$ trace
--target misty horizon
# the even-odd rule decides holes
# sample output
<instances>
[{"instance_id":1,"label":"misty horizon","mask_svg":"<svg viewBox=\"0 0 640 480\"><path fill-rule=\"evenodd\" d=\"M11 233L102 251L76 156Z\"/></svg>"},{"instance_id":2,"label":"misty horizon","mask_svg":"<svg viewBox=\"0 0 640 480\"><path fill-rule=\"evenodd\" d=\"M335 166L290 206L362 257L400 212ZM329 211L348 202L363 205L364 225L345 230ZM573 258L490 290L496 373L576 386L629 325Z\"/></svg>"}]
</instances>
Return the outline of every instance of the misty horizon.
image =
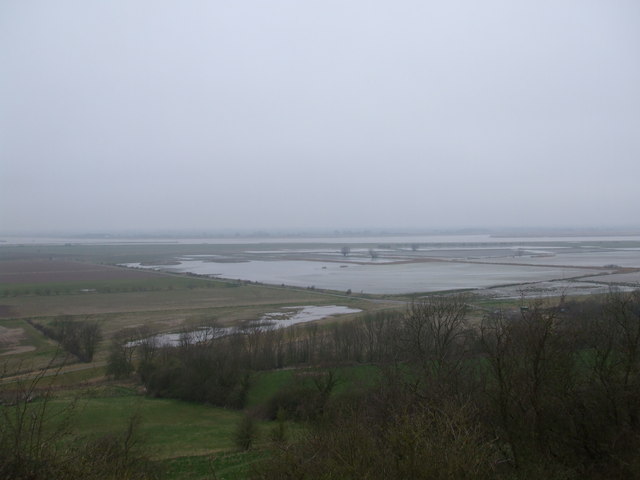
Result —
<instances>
[{"instance_id":1,"label":"misty horizon","mask_svg":"<svg viewBox=\"0 0 640 480\"><path fill-rule=\"evenodd\" d=\"M60 230L18 231L12 232L0 231L0 242L5 238L45 238L92 239L163 239L250 238L300 238L383 237L458 236L521 237L547 236L556 238L578 236L640 236L640 226L624 225L612 227L592 226L573 227L517 226L507 227L425 228L411 227L403 228L381 227L341 228L318 227L299 229L276 228L258 229L254 228L186 229L108 230Z\"/></svg>"}]
</instances>

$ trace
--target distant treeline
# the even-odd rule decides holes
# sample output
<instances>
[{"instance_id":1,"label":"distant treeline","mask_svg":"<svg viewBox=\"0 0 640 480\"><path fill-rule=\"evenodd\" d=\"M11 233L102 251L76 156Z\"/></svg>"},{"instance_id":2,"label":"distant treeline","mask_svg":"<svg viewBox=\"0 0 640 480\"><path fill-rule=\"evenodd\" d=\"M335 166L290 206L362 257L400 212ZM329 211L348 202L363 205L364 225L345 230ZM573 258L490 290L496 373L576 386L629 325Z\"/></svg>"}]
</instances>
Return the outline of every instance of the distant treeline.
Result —
<instances>
[{"instance_id":1,"label":"distant treeline","mask_svg":"<svg viewBox=\"0 0 640 480\"><path fill-rule=\"evenodd\" d=\"M203 338L201 343L158 349L150 341L139 344L136 369L149 394L242 408L253 371L303 365L326 366L326 374L312 374L308 380L285 388L271 399L261 413L273 419L277 415L310 422L310 434L294 443L285 443L260 468L259 478L456 478L564 479L577 478L640 478L640 291L628 294L612 294L603 300L588 299L577 302L562 302L552 307L537 302L515 312L496 311L471 325L465 297L436 297L411 305L406 312L374 314L326 328L315 327L265 331L255 328L232 336ZM378 365L380 373L377 385L337 395L332 367L359 362ZM113 347L112 361L127 350Z\"/></svg>"}]
</instances>

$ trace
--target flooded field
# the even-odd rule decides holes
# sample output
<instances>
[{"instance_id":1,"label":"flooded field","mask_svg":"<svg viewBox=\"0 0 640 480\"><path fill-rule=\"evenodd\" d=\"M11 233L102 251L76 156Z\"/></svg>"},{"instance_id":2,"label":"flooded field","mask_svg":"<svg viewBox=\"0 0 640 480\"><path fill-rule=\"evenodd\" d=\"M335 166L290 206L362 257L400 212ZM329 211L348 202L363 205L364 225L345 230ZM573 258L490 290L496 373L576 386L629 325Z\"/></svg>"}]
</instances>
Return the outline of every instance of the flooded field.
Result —
<instances>
[{"instance_id":1,"label":"flooded field","mask_svg":"<svg viewBox=\"0 0 640 480\"><path fill-rule=\"evenodd\" d=\"M469 236L454 236L421 238L411 237L375 238L379 242L363 243L361 239L342 238L342 242L315 244L309 241L281 244L274 242L249 244L206 255L179 255L164 264L127 263L128 267L143 268L270 284L374 294L401 294L469 289L474 289L494 295L506 287L523 288L560 294L570 288L579 293L598 291L616 284L631 288L640 278L640 237L498 238L477 235Z\"/></svg>"},{"instance_id":2,"label":"flooded field","mask_svg":"<svg viewBox=\"0 0 640 480\"><path fill-rule=\"evenodd\" d=\"M319 320L335 316L361 312L363 310L335 305L328 305L318 306L308 305L304 306L285 307L280 311L266 314L256 321L249 321L238 327L223 327L217 328L211 327L179 333L169 333L156 335L150 339L158 346L177 346L184 343L197 343L238 332L257 328L262 329L277 329ZM135 346L141 342L130 342L127 346Z\"/></svg>"},{"instance_id":3,"label":"flooded field","mask_svg":"<svg viewBox=\"0 0 640 480\"><path fill-rule=\"evenodd\" d=\"M604 275L596 277L588 277L583 280L587 281L591 280L596 281L601 283L612 284L635 286L637 287L640 286L640 271L634 271L636 272L625 273L621 273L608 275Z\"/></svg>"},{"instance_id":4,"label":"flooded field","mask_svg":"<svg viewBox=\"0 0 640 480\"><path fill-rule=\"evenodd\" d=\"M639 287L615 284L598 283L585 281L559 280L560 281L538 282L505 286L501 286L484 289L479 289L474 292L480 295L500 299L536 298L545 297L555 297L563 295L569 296L595 294L605 294L611 291L631 291Z\"/></svg>"},{"instance_id":5,"label":"flooded field","mask_svg":"<svg viewBox=\"0 0 640 480\"><path fill-rule=\"evenodd\" d=\"M470 263L452 262L431 262L389 263L374 265L365 265L342 263L327 263L311 261L254 261L243 263L212 264L205 261L184 261L181 265L163 268L164 270L176 272L188 272L216 277L292 286L378 294L395 294L477 288L516 283L527 283L541 281L558 280L600 273L597 269L585 269Z\"/></svg>"}]
</instances>

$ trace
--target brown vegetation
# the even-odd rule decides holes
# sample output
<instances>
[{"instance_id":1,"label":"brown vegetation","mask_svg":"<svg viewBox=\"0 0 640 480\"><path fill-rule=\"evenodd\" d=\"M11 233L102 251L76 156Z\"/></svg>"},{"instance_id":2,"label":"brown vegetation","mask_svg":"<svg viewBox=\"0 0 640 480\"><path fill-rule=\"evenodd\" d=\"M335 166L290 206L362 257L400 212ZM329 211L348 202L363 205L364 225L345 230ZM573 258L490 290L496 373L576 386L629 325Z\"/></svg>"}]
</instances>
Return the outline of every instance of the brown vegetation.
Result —
<instances>
[{"instance_id":1,"label":"brown vegetation","mask_svg":"<svg viewBox=\"0 0 640 480\"><path fill-rule=\"evenodd\" d=\"M386 334L389 355L382 364L382 379L377 386L348 397L334 397L314 420L310 434L300 442L280 446L255 477L266 479L323 478L420 479L447 478L494 479L624 479L640 477L640 465L637 454L640 442L640 291L632 294L612 294L603 302L562 303L554 308L535 303L519 312L496 312L486 317L479 331L466 326L464 301L441 299L413 306Z\"/></svg>"},{"instance_id":2,"label":"brown vegetation","mask_svg":"<svg viewBox=\"0 0 640 480\"><path fill-rule=\"evenodd\" d=\"M0 284L26 284L56 282L66 282L132 279L145 279L162 276L163 274L147 270L137 270L120 267L63 260L6 260L0 262Z\"/></svg>"}]
</instances>

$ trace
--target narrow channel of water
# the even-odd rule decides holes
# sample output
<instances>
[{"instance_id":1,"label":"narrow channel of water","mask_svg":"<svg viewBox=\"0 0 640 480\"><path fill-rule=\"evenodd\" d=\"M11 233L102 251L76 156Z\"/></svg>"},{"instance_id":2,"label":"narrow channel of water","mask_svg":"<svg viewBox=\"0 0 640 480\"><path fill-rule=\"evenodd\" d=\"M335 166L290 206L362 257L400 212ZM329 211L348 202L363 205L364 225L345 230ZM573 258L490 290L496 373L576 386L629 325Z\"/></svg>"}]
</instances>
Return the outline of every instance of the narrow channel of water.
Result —
<instances>
[{"instance_id":1,"label":"narrow channel of water","mask_svg":"<svg viewBox=\"0 0 640 480\"><path fill-rule=\"evenodd\" d=\"M191 344L203 342L208 340L254 328L267 329L274 329L285 328L297 324L310 322L323 319L331 316L358 313L363 310L343 306L329 305L321 306L300 306L284 307L283 311L268 313L262 316L259 320L248 322L239 327L221 327L217 328L209 327L186 332L159 334L143 340L130 342L125 346L133 347L151 339L156 346L178 346L185 343Z\"/></svg>"}]
</instances>

